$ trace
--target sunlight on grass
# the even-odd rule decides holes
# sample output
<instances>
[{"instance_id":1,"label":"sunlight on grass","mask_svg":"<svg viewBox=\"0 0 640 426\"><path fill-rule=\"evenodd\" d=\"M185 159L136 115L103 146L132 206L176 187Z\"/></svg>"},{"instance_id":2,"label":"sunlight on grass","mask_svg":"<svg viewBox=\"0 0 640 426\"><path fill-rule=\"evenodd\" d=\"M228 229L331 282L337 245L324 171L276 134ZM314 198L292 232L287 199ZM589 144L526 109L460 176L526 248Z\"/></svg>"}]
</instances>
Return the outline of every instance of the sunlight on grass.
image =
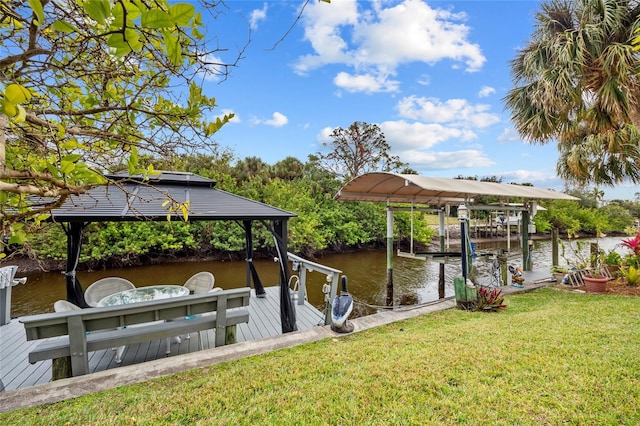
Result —
<instances>
[{"instance_id":1,"label":"sunlight on grass","mask_svg":"<svg viewBox=\"0 0 640 426\"><path fill-rule=\"evenodd\" d=\"M427 423L518 424L639 424L640 364L637 347L640 335L640 298L622 296L575 294L552 289L543 289L535 292L506 297L507 309L498 313L470 312L452 309L339 338L330 339L120 388L53 405L20 410L0 415L0 424L222 424L423 424Z\"/></svg>"}]
</instances>

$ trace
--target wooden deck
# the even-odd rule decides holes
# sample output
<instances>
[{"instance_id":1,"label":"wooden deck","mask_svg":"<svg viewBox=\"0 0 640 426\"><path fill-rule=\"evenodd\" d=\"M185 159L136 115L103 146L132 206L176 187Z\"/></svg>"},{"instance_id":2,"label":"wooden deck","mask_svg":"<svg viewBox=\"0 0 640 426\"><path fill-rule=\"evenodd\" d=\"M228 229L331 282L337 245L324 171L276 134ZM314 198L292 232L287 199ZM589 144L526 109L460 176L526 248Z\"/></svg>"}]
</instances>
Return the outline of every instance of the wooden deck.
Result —
<instances>
[{"instance_id":1,"label":"wooden deck","mask_svg":"<svg viewBox=\"0 0 640 426\"><path fill-rule=\"evenodd\" d=\"M5 390L15 390L51 381L51 361L38 362L32 365L28 363L28 353L39 341L27 342L23 325L14 319L8 324L0 327L0 378ZM110 349L91 353L89 359L89 370L95 372L191 352L200 350L198 335L194 333L189 339L182 336L180 344L171 338L170 354L166 355L166 338L127 346L120 365L114 362L115 351ZM256 298L253 289L249 307L249 323L237 325L237 340L240 342L281 335L279 295L279 286L265 288L267 294L265 298ZM294 301L296 312L297 328L301 330L324 324L324 314L308 303L301 305ZM199 333L203 349L213 348L214 330Z\"/></svg>"}]
</instances>

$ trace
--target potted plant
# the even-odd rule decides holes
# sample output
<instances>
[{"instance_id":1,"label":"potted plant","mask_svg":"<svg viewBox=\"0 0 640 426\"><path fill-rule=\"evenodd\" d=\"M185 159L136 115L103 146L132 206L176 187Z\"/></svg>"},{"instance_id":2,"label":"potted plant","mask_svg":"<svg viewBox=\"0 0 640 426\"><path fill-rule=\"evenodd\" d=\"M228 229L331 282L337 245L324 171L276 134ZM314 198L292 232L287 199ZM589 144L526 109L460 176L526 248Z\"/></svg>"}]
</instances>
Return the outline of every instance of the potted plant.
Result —
<instances>
[{"instance_id":1,"label":"potted plant","mask_svg":"<svg viewBox=\"0 0 640 426\"><path fill-rule=\"evenodd\" d=\"M604 273L603 268L605 268L603 251L600 251L590 256L591 261L588 263L592 266L584 268L585 272L582 276L586 291L592 293L602 293L606 292L606 285L610 278L607 274Z\"/></svg>"},{"instance_id":2,"label":"potted plant","mask_svg":"<svg viewBox=\"0 0 640 426\"><path fill-rule=\"evenodd\" d=\"M603 251L602 254L602 261L605 266L613 277L620 269L620 266L622 262L622 255L613 249L607 252Z\"/></svg>"}]
</instances>

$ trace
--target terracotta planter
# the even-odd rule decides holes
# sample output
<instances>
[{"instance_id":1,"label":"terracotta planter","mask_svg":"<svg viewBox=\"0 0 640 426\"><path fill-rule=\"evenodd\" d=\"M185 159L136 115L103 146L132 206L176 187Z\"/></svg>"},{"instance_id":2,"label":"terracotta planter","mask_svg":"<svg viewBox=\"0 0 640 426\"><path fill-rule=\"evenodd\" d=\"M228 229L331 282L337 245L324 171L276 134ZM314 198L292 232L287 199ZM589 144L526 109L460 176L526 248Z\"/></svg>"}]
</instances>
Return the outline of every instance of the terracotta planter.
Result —
<instances>
[{"instance_id":1,"label":"terracotta planter","mask_svg":"<svg viewBox=\"0 0 640 426\"><path fill-rule=\"evenodd\" d=\"M602 293L606 292L606 286L608 279L607 277L595 277L588 275L583 275L583 279L585 286L587 292L594 293Z\"/></svg>"}]
</instances>

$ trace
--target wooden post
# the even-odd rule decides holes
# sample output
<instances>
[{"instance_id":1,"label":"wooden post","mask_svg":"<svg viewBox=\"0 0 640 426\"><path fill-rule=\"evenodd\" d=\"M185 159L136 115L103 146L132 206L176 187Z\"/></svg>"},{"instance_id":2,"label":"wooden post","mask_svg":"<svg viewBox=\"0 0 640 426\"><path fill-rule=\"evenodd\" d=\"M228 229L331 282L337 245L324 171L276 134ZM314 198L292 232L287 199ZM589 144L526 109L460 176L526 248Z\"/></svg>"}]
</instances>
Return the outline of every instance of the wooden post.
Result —
<instances>
[{"instance_id":1,"label":"wooden post","mask_svg":"<svg viewBox=\"0 0 640 426\"><path fill-rule=\"evenodd\" d=\"M52 360L52 380L57 380L72 377L71 357L64 357L62 358L57 358Z\"/></svg>"},{"instance_id":2,"label":"wooden post","mask_svg":"<svg viewBox=\"0 0 640 426\"><path fill-rule=\"evenodd\" d=\"M521 228L522 246L522 265L524 271L532 271L532 263L530 253L532 246L529 240L529 234L530 214L528 210L523 210L521 214L522 214Z\"/></svg>"},{"instance_id":3,"label":"wooden post","mask_svg":"<svg viewBox=\"0 0 640 426\"><path fill-rule=\"evenodd\" d=\"M597 263L597 258L599 249L599 245L596 241L596 243L590 243L590 266L592 267L596 267Z\"/></svg>"},{"instance_id":4,"label":"wooden post","mask_svg":"<svg viewBox=\"0 0 640 426\"><path fill-rule=\"evenodd\" d=\"M394 295L393 272L393 210L392 212L389 202L387 206L387 271L386 306L393 306L394 302Z\"/></svg>"},{"instance_id":5,"label":"wooden post","mask_svg":"<svg viewBox=\"0 0 640 426\"><path fill-rule=\"evenodd\" d=\"M236 325L230 325L232 326L227 326L225 329L225 345L237 343L237 334Z\"/></svg>"},{"instance_id":6,"label":"wooden post","mask_svg":"<svg viewBox=\"0 0 640 426\"><path fill-rule=\"evenodd\" d=\"M559 265L558 240L558 229L553 227L551 235L552 237L552 242L551 246L552 250L552 266L557 266Z\"/></svg>"},{"instance_id":7,"label":"wooden post","mask_svg":"<svg viewBox=\"0 0 640 426\"><path fill-rule=\"evenodd\" d=\"M442 208L438 213L439 223L439 233L440 251L443 252L445 251L445 212ZM445 296L445 264L441 262L439 264L439 270L438 291L439 299L443 299Z\"/></svg>"}]
</instances>

